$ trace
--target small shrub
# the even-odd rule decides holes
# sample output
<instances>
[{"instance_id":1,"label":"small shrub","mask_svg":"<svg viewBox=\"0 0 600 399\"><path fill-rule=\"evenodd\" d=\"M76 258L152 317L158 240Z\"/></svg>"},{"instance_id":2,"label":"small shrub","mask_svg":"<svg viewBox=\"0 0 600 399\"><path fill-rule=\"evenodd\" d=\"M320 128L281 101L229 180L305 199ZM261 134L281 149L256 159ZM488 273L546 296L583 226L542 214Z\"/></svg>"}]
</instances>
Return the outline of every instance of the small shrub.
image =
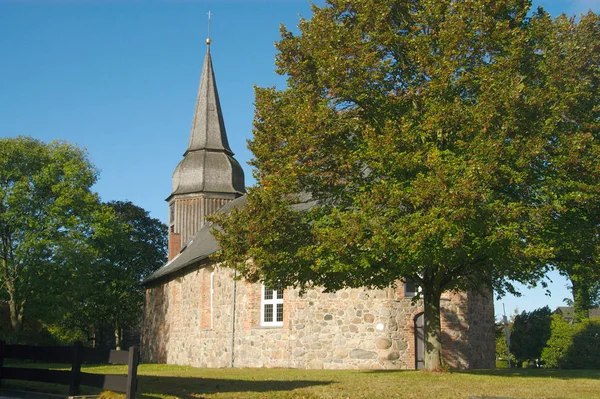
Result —
<instances>
[{"instance_id":1,"label":"small shrub","mask_svg":"<svg viewBox=\"0 0 600 399\"><path fill-rule=\"evenodd\" d=\"M67 346L71 345L75 341L80 341L85 344L87 341L87 337L82 331L75 329L70 329L66 328L56 325L46 325L45 328L48 332L55 340L57 345Z\"/></svg>"}]
</instances>

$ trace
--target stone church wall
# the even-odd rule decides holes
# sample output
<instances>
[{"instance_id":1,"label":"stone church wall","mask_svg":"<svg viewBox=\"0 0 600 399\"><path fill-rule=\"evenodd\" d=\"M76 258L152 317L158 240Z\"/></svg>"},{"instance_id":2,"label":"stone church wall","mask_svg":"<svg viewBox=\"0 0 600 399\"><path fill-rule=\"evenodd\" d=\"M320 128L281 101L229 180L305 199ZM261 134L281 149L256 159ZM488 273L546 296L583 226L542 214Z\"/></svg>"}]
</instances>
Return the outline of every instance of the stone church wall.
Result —
<instances>
[{"instance_id":1,"label":"stone church wall","mask_svg":"<svg viewBox=\"0 0 600 399\"><path fill-rule=\"evenodd\" d=\"M235 327L233 347L233 363L235 367L278 367L324 369L415 369L414 319L423 309L422 303L403 298L403 286L381 290L347 289L332 293L324 293L317 289L310 290L302 297L293 289L284 291L283 327L264 327L260 325L261 285L236 280ZM167 280L147 288L142 343L142 354L145 361L204 367L229 367L231 359L231 324L232 294L234 287L231 269L208 266L172 276ZM494 367L493 303L489 300L469 293L448 293L442 298L442 337L444 349L444 359L450 367L463 368ZM211 279L213 292L211 300Z\"/></svg>"}]
</instances>

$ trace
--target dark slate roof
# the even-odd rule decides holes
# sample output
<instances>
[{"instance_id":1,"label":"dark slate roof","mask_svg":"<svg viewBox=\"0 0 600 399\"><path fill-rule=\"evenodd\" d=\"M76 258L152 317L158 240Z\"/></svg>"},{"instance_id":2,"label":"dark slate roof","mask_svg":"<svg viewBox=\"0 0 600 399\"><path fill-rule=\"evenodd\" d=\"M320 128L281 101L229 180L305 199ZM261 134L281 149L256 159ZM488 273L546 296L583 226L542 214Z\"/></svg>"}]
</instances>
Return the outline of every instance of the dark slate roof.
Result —
<instances>
[{"instance_id":1,"label":"dark slate roof","mask_svg":"<svg viewBox=\"0 0 600 399\"><path fill-rule=\"evenodd\" d=\"M188 153L184 158L177 166L173 174L172 181L172 195L179 194L206 192L227 193L242 194L245 192L244 183L244 175L240 164L232 157L222 152L194 151Z\"/></svg>"},{"instance_id":2,"label":"dark slate roof","mask_svg":"<svg viewBox=\"0 0 600 399\"><path fill-rule=\"evenodd\" d=\"M200 230L183 248L176 257L156 271L142 282L144 285L192 265L194 265L206 260L213 254L220 250L220 246L211 232L213 227L212 223L206 223ZM297 211L303 211L312 208L318 202L311 199L310 194L300 194L297 198L301 201L292 207ZM244 195L226 204L219 209L217 213L229 213L232 209L244 207L248 198Z\"/></svg>"},{"instance_id":3,"label":"dark slate roof","mask_svg":"<svg viewBox=\"0 0 600 399\"><path fill-rule=\"evenodd\" d=\"M212 228L212 223L206 223L200 230L183 248L178 255L169 262L160 268L142 282L144 285L192 265L197 264L209 258L209 256L217 252L221 248L211 232ZM218 212L229 212L234 208L241 208L246 202L246 196L242 196L224 205Z\"/></svg>"},{"instance_id":4,"label":"dark slate roof","mask_svg":"<svg viewBox=\"0 0 600 399\"><path fill-rule=\"evenodd\" d=\"M172 195L202 192L212 192L241 194L245 192L243 171L240 165L234 158L228 142L214 74L209 46L205 58L188 146L184 154L184 159L177 165L172 178Z\"/></svg>"}]
</instances>

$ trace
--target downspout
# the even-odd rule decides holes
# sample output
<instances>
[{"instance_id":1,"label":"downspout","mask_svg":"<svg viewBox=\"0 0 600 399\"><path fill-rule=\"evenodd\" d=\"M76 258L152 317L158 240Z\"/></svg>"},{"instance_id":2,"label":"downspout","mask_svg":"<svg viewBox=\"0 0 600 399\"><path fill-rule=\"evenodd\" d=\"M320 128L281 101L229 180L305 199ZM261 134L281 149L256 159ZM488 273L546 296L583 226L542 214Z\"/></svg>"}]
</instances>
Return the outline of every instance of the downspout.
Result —
<instances>
[{"instance_id":1,"label":"downspout","mask_svg":"<svg viewBox=\"0 0 600 399\"><path fill-rule=\"evenodd\" d=\"M232 295L231 312L231 331L230 354L230 358L229 367L232 368L234 367L234 348L235 326L235 308L236 290L236 286L237 270L234 270L233 279Z\"/></svg>"}]
</instances>

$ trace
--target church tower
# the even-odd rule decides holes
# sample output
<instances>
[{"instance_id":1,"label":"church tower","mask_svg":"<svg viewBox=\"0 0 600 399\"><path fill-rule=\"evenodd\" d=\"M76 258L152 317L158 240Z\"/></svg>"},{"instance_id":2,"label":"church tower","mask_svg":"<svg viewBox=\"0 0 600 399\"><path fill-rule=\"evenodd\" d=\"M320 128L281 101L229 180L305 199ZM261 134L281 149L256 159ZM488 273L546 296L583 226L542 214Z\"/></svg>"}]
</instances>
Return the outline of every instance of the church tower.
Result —
<instances>
[{"instance_id":1,"label":"church tower","mask_svg":"<svg viewBox=\"0 0 600 399\"><path fill-rule=\"evenodd\" d=\"M183 159L174 170L172 178L172 193L166 200L169 205L169 240L168 245L169 261L177 255L181 249L205 224L207 216L215 213L220 207L245 193L243 169L235 159L229 146L217 90L210 51L211 38L206 40L207 50L204 62L188 146Z\"/></svg>"}]
</instances>

